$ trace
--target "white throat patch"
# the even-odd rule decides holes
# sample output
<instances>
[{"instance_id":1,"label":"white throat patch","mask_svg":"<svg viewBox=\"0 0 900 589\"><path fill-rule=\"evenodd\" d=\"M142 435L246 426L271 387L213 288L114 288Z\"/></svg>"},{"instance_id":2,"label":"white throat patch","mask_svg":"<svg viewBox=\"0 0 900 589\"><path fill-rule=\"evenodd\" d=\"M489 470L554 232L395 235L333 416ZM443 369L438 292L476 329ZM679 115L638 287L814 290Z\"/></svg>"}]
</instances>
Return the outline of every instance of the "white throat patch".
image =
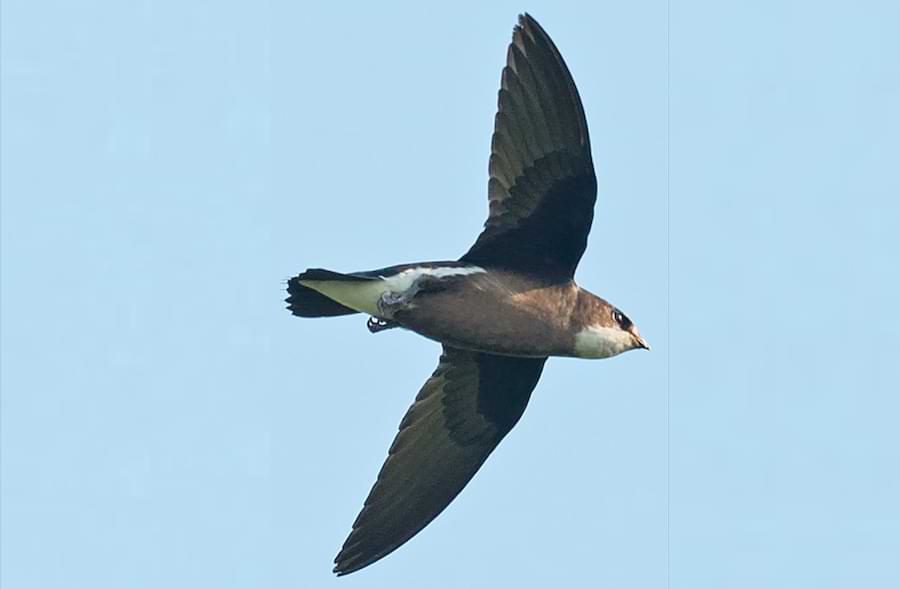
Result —
<instances>
[{"instance_id":1,"label":"white throat patch","mask_svg":"<svg viewBox=\"0 0 900 589\"><path fill-rule=\"evenodd\" d=\"M634 338L628 333L620 329L598 326L589 326L578 332L575 336L575 344L574 349L576 357L585 358L608 358L634 348Z\"/></svg>"}]
</instances>

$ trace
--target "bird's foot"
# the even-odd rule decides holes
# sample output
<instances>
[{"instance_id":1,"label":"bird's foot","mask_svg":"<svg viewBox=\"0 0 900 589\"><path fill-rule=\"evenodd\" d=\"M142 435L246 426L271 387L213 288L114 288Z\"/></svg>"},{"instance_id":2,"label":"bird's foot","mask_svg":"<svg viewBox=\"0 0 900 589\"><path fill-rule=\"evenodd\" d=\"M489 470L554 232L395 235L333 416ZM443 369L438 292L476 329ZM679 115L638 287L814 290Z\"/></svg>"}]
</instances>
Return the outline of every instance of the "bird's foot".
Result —
<instances>
[{"instance_id":1,"label":"bird's foot","mask_svg":"<svg viewBox=\"0 0 900 589\"><path fill-rule=\"evenodd\" d=\"M398 327L400 326L398 322L373 316L368 319L367 323L367 327L370 332L374 334L382 331Z\"/></svg>"}]
</instances>

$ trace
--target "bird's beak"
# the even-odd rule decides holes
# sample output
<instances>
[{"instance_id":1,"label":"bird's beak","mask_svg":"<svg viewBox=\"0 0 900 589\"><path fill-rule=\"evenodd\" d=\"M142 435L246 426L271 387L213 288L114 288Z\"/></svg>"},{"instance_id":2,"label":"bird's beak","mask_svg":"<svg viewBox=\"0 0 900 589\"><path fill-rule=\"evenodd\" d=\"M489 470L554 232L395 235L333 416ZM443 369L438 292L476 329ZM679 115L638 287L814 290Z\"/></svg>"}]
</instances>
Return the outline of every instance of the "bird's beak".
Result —
<instances>
[{"instance_id":1,"label":"bird's beak","mask_svg":"<svg viewBox=\"0 0 900 589\"><path fill-rule=\"evenodd\" d=\"M635 339L637 346L641 348L649 351L651 349L648 343L637 333L632 334Z\"/></svg>"}]
</instances>

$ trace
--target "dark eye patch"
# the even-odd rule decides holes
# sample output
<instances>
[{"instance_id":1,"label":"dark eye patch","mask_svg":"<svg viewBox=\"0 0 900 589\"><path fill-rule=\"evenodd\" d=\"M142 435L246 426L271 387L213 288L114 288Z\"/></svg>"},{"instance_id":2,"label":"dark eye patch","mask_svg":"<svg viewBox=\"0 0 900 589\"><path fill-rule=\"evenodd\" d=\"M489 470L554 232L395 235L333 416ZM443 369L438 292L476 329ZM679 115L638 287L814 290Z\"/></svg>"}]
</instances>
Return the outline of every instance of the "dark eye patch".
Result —
<instances>
[{"instance_id":1,"label":"dark eye patch","mask_svg":"<svg viewBox=\"0 0 900 589\"><path fill-rule=\"evenodd\" d=\"M623 330L626 330L630 328L632 324L631 320L623 313L619 310L615 308L613 315L614 319Z\"/></svg>"}]
</instances>

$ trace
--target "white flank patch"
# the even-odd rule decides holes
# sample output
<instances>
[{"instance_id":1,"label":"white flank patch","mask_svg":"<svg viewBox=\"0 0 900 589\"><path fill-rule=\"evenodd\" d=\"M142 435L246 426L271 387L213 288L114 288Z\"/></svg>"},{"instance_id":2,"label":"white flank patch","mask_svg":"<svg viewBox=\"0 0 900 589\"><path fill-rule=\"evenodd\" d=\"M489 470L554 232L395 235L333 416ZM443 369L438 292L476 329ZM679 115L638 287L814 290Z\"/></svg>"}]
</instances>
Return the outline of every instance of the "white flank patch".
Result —
<instances>
[{"instance_id":1,"label":"white flank patch","mask_svg":"<svg viewBox=\"0 0 900 589\"><path fill-rule=\"evenodd\" d=\"M345 306L360 312L375 316L378 316L377 303L383 294L390 292L395 293L402 293L411 288L416 279L424 275L440 278L486 272L483 268L475 266L465 266L463 267L416 267L407 269L397 274L377 280L355 281L334 281L300 280L301 284L319 292Z\"/></svg>"},{"instance_id":2,"label":"white flank patch","mask_svg":"<svg viewBox=\"0 0 900 589\"><path fill-rule=\"evenodd\" d=\"M583 329L575 335L575 353L577 357L586 358L608 358L634 348L634 340L631 334L620 329L608 327L592 326Z\"/></svg>"}]
</instances>

